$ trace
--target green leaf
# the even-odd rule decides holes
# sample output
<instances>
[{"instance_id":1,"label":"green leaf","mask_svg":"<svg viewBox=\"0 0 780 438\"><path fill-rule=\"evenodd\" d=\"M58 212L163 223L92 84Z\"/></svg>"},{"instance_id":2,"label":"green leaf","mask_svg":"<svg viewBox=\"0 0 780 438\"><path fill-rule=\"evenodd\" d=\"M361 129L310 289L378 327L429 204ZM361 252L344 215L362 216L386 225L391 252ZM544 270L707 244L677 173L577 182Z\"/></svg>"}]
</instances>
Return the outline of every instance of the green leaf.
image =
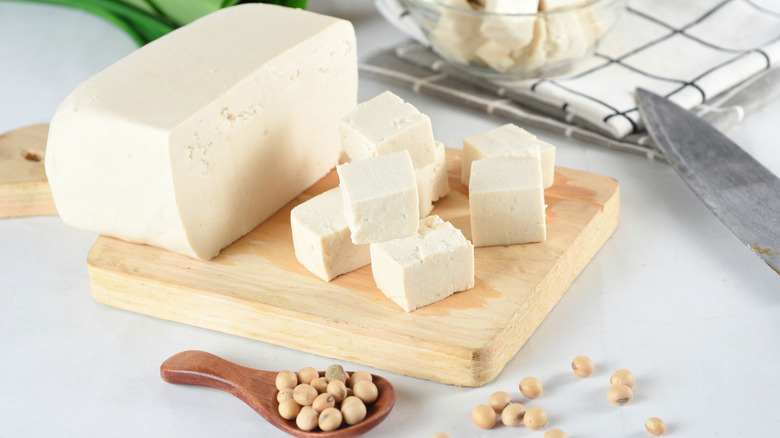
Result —
<instances>
[{"instance_id":1,"label":"green leaf","mask_svg":"<svg viewBox=\"0 0 780 438\"><path fill-rule=\"evenodd\" d=\"M222 7L223 0L147 0L152 6L178 26L182 26L187 24L210 13L214 12Z\"/></svg>"}]
</instances>

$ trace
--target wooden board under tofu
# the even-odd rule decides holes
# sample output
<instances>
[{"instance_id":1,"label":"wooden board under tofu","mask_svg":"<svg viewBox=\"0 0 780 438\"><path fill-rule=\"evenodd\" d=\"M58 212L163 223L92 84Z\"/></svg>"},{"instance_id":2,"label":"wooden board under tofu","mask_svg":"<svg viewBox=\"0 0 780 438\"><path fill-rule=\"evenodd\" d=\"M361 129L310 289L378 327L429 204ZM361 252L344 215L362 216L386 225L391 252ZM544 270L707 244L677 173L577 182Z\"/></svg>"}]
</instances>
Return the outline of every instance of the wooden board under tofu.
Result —
<instances>
[{"instance_id":1,"label":"wooden board under tofu","mask_svg":"<svg viewBox=\"0 0 780 438\"><path fill-rule=\"evenodd\" d=\"M338 184L337 174L332 172L247 235L209 261L200 261L161 249L100 236L87 258L93 297L101 303L139 313L227 333L415 377L461 386L479 386L491 382L525 343L582 270L615 230L619 219L619 186L613 179L576 170L556 168L555 184L544 192L547 205L547 240L541 243L475 248L476 287L407 314L376 288L369 265L326 283L307 271L294 257L289 217L292 207ZM470 238L468 189L460 183L460 150L446 150L452 192L437 203L433 212L462 230Z\"/></svg>"}]
</instances>

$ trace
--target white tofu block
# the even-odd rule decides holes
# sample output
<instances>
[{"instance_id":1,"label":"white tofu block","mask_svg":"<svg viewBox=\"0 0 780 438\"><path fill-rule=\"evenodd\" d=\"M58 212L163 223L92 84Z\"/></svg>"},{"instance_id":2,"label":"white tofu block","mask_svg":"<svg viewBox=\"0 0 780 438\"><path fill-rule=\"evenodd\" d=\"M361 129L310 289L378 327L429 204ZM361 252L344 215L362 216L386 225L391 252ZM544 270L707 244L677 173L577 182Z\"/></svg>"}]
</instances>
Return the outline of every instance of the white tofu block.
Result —
<instances>
[{"instance_id":1,"label":"white tofu block","mask_svg":"<svg viewBox=\"0 0 780 438\"><path fill-rule=\"evenodd\" d=\"M421 218L428 216L433 208L433 202L437 201L448 194L450 190L448 179L444 144L436 140L436 161L419 169L415 170L417 181L419 204L419 210Z\"/></svg>"},{"instance_id":2,"label":"white tofu block","mask_svg":"<svg viewBox=\"0 0 780 438\"><path fill-rule=\"evenodd\" d=\"M537 20L534 30L534 40L523 50L513 54L519 65L529 69L536 68L559 61L563 62L570 59L575 59L586 55L598 38L603 34L605 29L597 20L591 7L563 13L552 14Z\"/></svg>"},{"instance_id":3,"label":"white tofu block","mask_svg":"<svg viewBox=\"0 0 780 438\"><path fill-rule=\"evenodd\" d=\"M492 39L486 42L476 50L476 54L483 62L495 70L501 72L505 72L509 71L515 62L511 55L511 50L505 46Z\"/></svg>"},{"instance_id":4,"label":"white tofu block","mask_svg":"<svg viewBox=\"0 0 780 438\"><path fill-rule=\"evenodd\" d=\"M481 25L480 30L483 37L490 40L494 40L504 46L513 53L520 50L532 42L534 35L534 26L537 19L532 16L485 16Z\"/></svg>"},{"instance_id":5,"label":"white tofu block","mask_svg":"<svg viewBox=\"0 0 780 438\"><path fill-rule=\"evenodd\" d=\"M429 117L421 113L413 106L388 90L360 105L342 117L339 124L343 148L352 161L385 155L404 150L408 152L416 169L435 161L435 147L431 123Z\"/></svg>"},{"instance_id":6,"label":"white tofu block","mask_svg":"<svg viewBox=\"0 0 780 438\"><path fill-rule=\"evenodd\" d=\"M308 200L292 209L291 214L291 225L295 255L299 262L311 272L327 282L340 275L357 269L370 263L370 249L368 244L355 245L351 240L350 233L344 213L341 190L337 187Z\"/></svg>"},{"instance_id":7,"label":"white tofu block","mask_svg":"<svg viewBox=\"0 0 780 438\"><path fill-rule=\"evenodd\" d=\"M429 36L434 48L444 56L458 63L465 64L478 60L475 53L478 47L484 43L480 30L483 18L477 14L469 13L470 3L464 0L449 0L445 2L450 8L444 7L440 8L441 17L433 26Z\"/></svg>"},{"instance_id":8,"label":"white tofu block","mask_svg":"<svg viewBox=\"0 0 780 438\"><path fill-rule=\"evenodd\" d=\"M538 146L533 146L536 156L526 158L514 157L494 157L481 159L472 164L471 184L469 188L469 200L472 240L475 246L506 245L545 241L546 235L544 193L542 186L541 161L538 154Z\"/></svg>"},{"instance_id":9,"label":"white tofu block","mask_svg":"<svg viewBox=\"0 0 780 438\"><path fill-rule=\"evenodd\" d=\"M474 284L474 247L458 229L434 215L421 220L418 233L412 236L374 244L370 248L373 275L379 289L389 298L407 312L441 300L454 293L472 288Z\"/></svg>"},{"instance_id":10,"label":"white tofu block","mask_svg":"<svg viewBox=\"0 0 780 438\"><path fill-rule=\"evenodd\" d=\"M415 171L408 153L403 151L337 166L347 223L351 232L351 239L355 244L380 242L414 234L417 230L419 219L419 203Z\"/></svg>"},{"instance_id":11,"label":"white tofu block","mask_svg":"<svg viewBox=\"0 0 780 438\"><path fill-rule=\"evenodd\" d=\"M539 0L484 0L484 11L487 12L509 14L533 14L537 12L539 7Z\"/></svg>"},{"instance_id":12,"label":"white tofu block","mask_svg":"<svg viewBox=\"0 0 780 438\"><path fill-rule=\"evenodd\" d=\"M481 159L489 157L506 157L510 156L525 157L532 156L531 146L538 146L541 153L543 188L549 188L554 183L555 159L555 147L550 144L540 140L527 131L513 124L506 124L497 128L463 139L462 169L461 178L464 185L469 186L472 162Z\"/></svg>"},{"instance_id":13,"label":"white tofu block","mask_svg":"<svg viewBox=\"0 0 780 438\"><path fill-rule=\"evenodd\" d=\"M81 84L66 98L53 117L50 128L45 167L56 205L63 222L81 229L134 242L149 244L206 260L265 220L336 166L340 151L339 118L357 104L357 63L354 32L350 22L291 8L247 3L220 10L138 49Z\"/></svg>"},{"instance_id":14,"label":"white tofu block","mask_svg":"<svg viewBox=\"0 0 780 438\"><path fill-rule=\"evenodd\" d=\"M587 3L592 0L539 0L539 11L550 11L560 9L568 8L578 6Z\"/></svg>"}]
</instances>

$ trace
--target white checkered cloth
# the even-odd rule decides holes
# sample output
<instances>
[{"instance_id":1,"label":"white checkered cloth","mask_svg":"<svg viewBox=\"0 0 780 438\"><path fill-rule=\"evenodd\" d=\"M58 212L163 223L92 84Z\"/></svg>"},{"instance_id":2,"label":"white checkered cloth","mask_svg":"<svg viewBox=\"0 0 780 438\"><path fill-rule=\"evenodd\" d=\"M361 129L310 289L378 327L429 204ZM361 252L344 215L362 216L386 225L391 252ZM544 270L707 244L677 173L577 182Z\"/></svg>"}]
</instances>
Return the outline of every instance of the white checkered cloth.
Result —
<instances>
[{"instance_id":1,"label":"white checkered cloth","mask_svg":"<svg viewBox=\"0 0 780 438\"><path fill-rule=\"evenodd\" d=\"M362 73L492 113L526 124L534 125L611 147L641 153L653 158L660 157L644 132L635 103L635 87L642 87L666 96L683 107L694 110L722 131L740 122L745 114L780 95L780 69L773 69L780 61L780 0L631 0L612 31L601 41L596 51L574 71L558 77L507 82L486 80L453 68L429 49L430 44L407 10L402 0L375 0L376 7L384 17L415 40L375 54L361 62Z\"/></svg>"}]
</instances>

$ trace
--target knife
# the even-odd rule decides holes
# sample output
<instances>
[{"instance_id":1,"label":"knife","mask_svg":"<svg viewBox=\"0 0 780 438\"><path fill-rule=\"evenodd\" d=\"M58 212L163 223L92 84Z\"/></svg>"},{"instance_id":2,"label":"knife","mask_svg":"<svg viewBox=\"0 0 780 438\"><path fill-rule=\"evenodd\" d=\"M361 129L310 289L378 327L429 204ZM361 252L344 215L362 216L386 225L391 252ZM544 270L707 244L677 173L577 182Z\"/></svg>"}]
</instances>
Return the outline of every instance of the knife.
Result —
<instances>
[{"instance_id":1,"label":"knife","mask_svg":"<svg viewBox=\"0 0 780 438\"><path fill-rule=\"evenodd\" d=\"M637 96L639 112L648 132L668 161L692 190L717 217L744 243L768 264L776 273L780 274L780 179L711 125L665 98L638 87Z\"/></svg>"}]
</instances>

